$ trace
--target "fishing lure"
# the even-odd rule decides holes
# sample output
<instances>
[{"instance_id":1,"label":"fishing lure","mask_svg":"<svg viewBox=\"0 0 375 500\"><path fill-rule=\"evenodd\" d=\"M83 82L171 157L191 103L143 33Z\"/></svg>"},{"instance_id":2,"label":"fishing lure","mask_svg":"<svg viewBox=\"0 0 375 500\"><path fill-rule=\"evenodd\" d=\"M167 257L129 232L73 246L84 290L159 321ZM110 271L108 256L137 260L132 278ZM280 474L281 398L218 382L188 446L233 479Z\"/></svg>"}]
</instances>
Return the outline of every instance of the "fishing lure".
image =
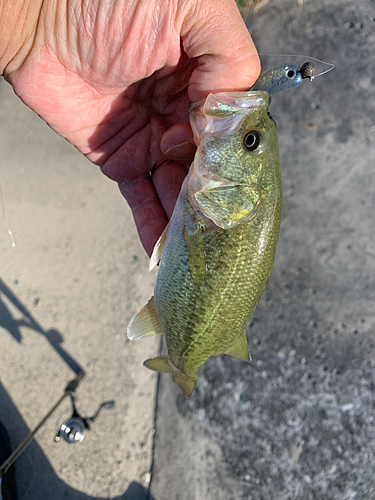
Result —
<instances>
[{"instance_id":1,"label":"fishing lure","mask_svg":"<svg viewBox=\"0 0 375 500\"><path fill-rule=\"evenodd\" d=\"M303 77L299 66L291 64L280 64L263 72L260 76L255 84L251 89L253 91L262 90L266 91L271 95L278 92L295 88L301 85L303 81Z\"/></svg>"},{"instance_id":2,"label":"fishing lure","mask_svg":"<svg viewBox=\"0 0 375 500\"><path fill-rule=\"evenodd\" d=\"M326 63L318 59L310 57L311 61L307 61L301 64L282 63L271 67L263 72L251 90L265 90L271 95L281 91L287 90L299 87L305 79L309 79L311 81L315 78L324 74L333 69L334 65L330 63ZM271 56L264 54L263 56L270 58L298 58L300 59L306 56L293 56L289 55L283 56ZM316 63L312 62L313 59Z\"/></svg>"}]
</instances>

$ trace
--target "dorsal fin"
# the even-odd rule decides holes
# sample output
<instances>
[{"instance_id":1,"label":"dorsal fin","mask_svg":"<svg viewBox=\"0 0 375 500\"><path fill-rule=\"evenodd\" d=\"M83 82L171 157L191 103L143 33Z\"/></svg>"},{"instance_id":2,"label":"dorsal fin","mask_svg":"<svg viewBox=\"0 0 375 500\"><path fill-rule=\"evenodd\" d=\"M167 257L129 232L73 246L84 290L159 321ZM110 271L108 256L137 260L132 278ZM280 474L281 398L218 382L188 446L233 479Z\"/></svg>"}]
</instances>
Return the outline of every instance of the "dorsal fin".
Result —
<instances>
[{"instance_id":1,"label":"dorsal fin","mask_svg":"<svg viewBox=\"0 0 375 500\"><path fill-rule=\"evenodd\" d=\"M244 360L248 362L250 361L250 357L248 345L247 343L246 332L244 332L234 345L233 343L233 345L223 354L228 354L237 358L240 359Z\"/></svg>"},{"instance_id":2,"label":"dorsal fin","mask_svg":"<svg viewBox=\"0 0 375 500\"><path fill-rule=\"evenodd\" d=\"M129 340L138 340L151 335L164 334L158 318L155 308L154 302L154 298L152 296L149 301L132 319L127 329L127 335Z\"/></svg>"},{"instance_id":3,"label":"dorsal fin","mask_svg":"<svg viewBox=\"0 0 375 500\"><path fill-rule=\"evenodd\" d=\"M169 223L168 223L155 245L150 259L149 266L149 272L157 266L161 259L166 240L168 232L169 227Z\"/></svg>"}]
</instances>

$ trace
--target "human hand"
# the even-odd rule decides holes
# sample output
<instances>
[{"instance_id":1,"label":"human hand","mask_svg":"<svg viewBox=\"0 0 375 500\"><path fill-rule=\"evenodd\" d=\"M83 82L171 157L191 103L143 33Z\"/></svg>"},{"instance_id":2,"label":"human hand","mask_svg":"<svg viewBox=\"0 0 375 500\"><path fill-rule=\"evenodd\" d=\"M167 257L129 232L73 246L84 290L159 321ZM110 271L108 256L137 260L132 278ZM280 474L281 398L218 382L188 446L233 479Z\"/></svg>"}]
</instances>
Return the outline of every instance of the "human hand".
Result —
<instances>
[{"instance_id":1,"label":"human hand","mask_svg":"<svg viewBox=\"0 0 375 500\"><path fill-rule=\"evenodd\" d=\"M12 33L12 43L6 40L9 30L0 39L0 68L18 96L56 131L101 168L106 175L119 183L120 189L131 207L141 241L149 255L171 215L182 183L194 154L195 147L188 119L188 104L203 99L209 92L244 90L251 87L259 75L260 67L256 50L233 0L46 0L37 8L37 2L15 0L14 5L27 4L27 15L21 16L23 6L7 14L21 19Z\"/></svg>"}]
</instances>

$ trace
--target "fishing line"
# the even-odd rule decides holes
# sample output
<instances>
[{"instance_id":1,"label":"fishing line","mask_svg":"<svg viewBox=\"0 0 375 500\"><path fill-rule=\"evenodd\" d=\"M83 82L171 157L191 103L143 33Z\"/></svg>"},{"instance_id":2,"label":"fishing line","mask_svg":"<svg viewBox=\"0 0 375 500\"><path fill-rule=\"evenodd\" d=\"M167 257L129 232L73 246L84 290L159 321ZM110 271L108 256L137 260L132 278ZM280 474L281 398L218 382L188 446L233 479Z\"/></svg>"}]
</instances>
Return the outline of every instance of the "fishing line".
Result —
<instances>
[{"instance_id":1,"label":"fishing line","mask_svg":"<svg viewBox=\"0 0 375 500\"><path fill-rule=\"evenodd\" d=\"M332 63L326 62L317 58L311 56L307 56L298 54L270 54L259 52L259 56L278 58L284 59L288 58L292 58L296 59L297 58L301 60L308 61L314 61L329 67L325 70L318 73L314 75L314 78L316 78L323 75L327 73L335 68L335 65Z\"/></svg>"},{"instance_id":2,"label":"fishing line","mask_svg":"<svg viewBox=\"0 0 375 500\"><path fill-rule=\"evenodd\" d=\"M6 163L6 161L4 161L0 174L0 210L1 214L0 223L0 227L5 224L6 231L8 234L10 238L11 242L11 254L8 260L1 265L8 265L11 260L14 254L14 250L16 245L13 233L10 228L7 222L5 214L5 207L3 194L1 184L2 186L3 175Z\"/></svg>"},{"instance_id":3,"label":"fishing line","mask_svg":"<svg viewBox=\"0 0 375 500\"><path fill-rule=\"evenodd\" d=\"M28 132L24 138L22 139L21 143L25 141L26 141L27 138L32 135L35 131L36 130L41 126L41 123L38 124Z\"/></svg>"},{"instance_id":4,"label":"fishing line","mask_svg":"<svg viewBox=\"0 0 375 500\"><path fill-rule=\"evenodd\" d=\"M0 261L1 265L8 265L11 260L12 260L14 253L16 245L14 236L12 231L7 221L5 213L5 206L4 197L2 189L2 185L5 167L8 161L4 161L1 168L0 177L0 227L5 226L6 233L7 233L11 241L11 254L8 260L3 263ZM20 144L24 143L41 125L40 122L30 130L20 142ZM1 237L0 235L0 244L2 244Z\"/></svg>"}]
</instances>

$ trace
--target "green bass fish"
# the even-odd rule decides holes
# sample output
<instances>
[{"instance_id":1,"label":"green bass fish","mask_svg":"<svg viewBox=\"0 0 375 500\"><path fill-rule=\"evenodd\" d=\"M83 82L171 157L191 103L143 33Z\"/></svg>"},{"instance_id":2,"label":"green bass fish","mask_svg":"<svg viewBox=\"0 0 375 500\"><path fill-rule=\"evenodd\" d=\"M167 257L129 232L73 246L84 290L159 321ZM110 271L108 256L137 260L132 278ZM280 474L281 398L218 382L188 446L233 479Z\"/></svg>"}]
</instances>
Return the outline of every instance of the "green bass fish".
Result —
<instances>
[{"instance_id":1,"label":"green bass fish","mask_svg":"<svg viewBox=\"0 0 375 500\"><path fill-rule=\"evenodd\" d=\"M249 354L246 337L247 324L264 290L272 270L280 223L282 200L282 192L277 137L275 124L268 111L270 96L264 91L210 94L203 103L193 105L190 112L190 120L198 147L193 163L181 189L171 220L155 247L150 264L151 268L160 263L154 295L149 302L132 320L128 328L128 339L135 340L154 334L164 334L168 354L144 362L148 368L171 374L174 380L187 395L191 394L197 381L199 369L211 355L229 354L249 362Z\"/></svg>"}]
</instances>

